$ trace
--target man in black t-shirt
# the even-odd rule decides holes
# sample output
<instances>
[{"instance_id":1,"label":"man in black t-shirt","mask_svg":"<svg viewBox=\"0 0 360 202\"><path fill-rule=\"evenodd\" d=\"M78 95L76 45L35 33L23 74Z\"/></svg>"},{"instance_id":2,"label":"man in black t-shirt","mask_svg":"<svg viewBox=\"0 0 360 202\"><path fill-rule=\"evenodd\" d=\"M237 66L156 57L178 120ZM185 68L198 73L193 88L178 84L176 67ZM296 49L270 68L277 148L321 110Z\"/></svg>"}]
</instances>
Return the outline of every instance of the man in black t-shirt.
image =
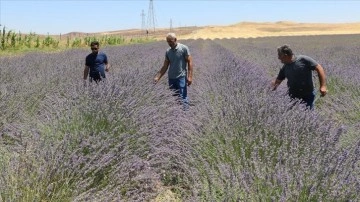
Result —
<instances>
[{"instance_id":1,"label":"man in black t-shirt","mask_svg":"<svg viewBox=\"0 0 360 202\"><path fill-rule=\"evenodd\" d=\"M84 81L85 83L89 74L90 80L90 82L94 80L96 82L98 82L106 78L105 74L105 70L107 72L109 71L109 67L107 55L103 52L99 52L99 42L95 41L93 41L90 46L91 46L92 53L91 53L87 56L85 60L84 77Z\"/></svg>"},{"instance_id":2,"label":"man in black t-shirt","mask_svg":"<svg viewBox=\"0 0 360 202\"><path fill-rule=\"evenodd\" d=\"M310 57L303 55L294 55L292 51L288 45L283 45L278 48L278 59L285 65L281 68L277 77L272 84L274 91L286 77L287 81L288 91L290 97L294 99L299 99L303 102L312 110L314 106L315 97L316 91L315 93L314 86L312 77L312 73L315 69L318 75L320 84L320 90L321 96L325 96L327 92L326 81L326 76L323 67Z\"/></svg>"}]
</instances>

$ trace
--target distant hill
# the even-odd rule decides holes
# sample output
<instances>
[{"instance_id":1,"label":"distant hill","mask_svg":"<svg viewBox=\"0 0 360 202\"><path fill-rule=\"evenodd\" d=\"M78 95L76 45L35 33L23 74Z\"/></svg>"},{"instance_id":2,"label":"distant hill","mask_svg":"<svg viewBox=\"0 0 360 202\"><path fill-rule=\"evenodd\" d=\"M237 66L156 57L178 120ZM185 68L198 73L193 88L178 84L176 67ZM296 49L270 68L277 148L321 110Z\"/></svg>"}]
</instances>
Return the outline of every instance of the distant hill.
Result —
<instances>
[{"instance_id":1,"label":"distant hill","mask_svg":"<svg viewBox=\"0 0 360 202\"><path fill-rule=\"evenodd\" d=\"M149 31L149 36L155 37L155 38L160 40L165 39L166 33L171 32L175 32L179 39L198 39L200 38L205 39L228 38L248 38L257 37L280 36L312 35L325 35L348 34L360 34L360 22L356 23L301 23L289 21L280 21L276 22L241 22L226 26L208 25L210 26L196 27L198 26L174 28L171 30L168 28L159 28L154 31L152 30ZM72 32L65 34L62 36L79 37L97 35L121 35L125 37L133 37L146 36L146 31L138 29L131 29L127 30L118 30L92 33Z\"/></svg>"},{"instance_id":2,"label":"distant hill","mask_svg":"<svg viewBox=\"0 0 360 202\"><path fill-rule=\"evenodd\" d=\"M126 37L133 37L146 36L146 35L160 39L164 39L167 33L171 32L175 32L178 36L183 36L188 35L192 33L197 30L202 29L201 27L192 26L188 27L177 27L170 30L169 28L158 28L154 30L149 30L147 35L146 30L137 29L119 30L100 32L89 33L81 32L72 32L61 35L66 37L68 36L72 38L76 37L93 36L116 35L120 35Z\"/></svg>"},{"instance_id":3,"label":"distant hill","mask_svg":"<svg viewBox=\"0 0 360 202\"><path fill-rule=\"evenodd\" d=\"M194 30L194 32L183 37L185 39L196 39L201 38L205 39L226 38L248 38L257 37L280 36L285 36L308 35L325 35L348 34L360 34L360 23L300 23L288 21L280 21L278 22L264 22L260 23L252 22L242 22L235 24L227 26L207 26L200 29Z\"/></svg>"}]
</instances>

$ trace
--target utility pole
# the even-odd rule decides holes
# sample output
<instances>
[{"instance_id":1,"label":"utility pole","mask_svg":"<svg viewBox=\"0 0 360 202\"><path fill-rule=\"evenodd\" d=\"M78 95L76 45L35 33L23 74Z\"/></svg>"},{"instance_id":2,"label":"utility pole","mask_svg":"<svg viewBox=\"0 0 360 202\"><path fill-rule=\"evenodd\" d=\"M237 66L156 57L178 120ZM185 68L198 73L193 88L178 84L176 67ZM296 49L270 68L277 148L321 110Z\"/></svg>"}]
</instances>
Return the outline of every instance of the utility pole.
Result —
<instances>
[{"instance_id":1,"label":"utility pole","mask_svg":"<svg viewBox=\"0 0 360 202\"><path fill-rule=\"evenodd\" d=\"M170 19L170 31L171 33L173 29L172 20L173 19Z\"/></svg>"},{"instance_id":2,"label":"utility pole","mask_svg":"<svg viewBox=\"0 0 360 202\"><path fill-rule=\"evenodd\" d=\"M142 17L142 21L141 30L145 30L146 29L145 20L145 15L144 10L142 10L141 17Z\"/></svg>"},{"instance_id":3,"label":"utility pole","mask_svg":"<svg viewBox=\"0 0 360 202\"><path fill-rule=\"evenodd\" d=\"M153 0L150 0L148 14L148 29L153 29L154 33L155 31L156 23L155 10L154 12Z\"/></svg>"},{"instance_id":4,"label":"utility pole","mask_svg":"<svg viewBox=\"0 0 360 202\"><path fill-rule=\"evenodd\" d=\"M1 17L2 11L1 10L2 8L1 4L1 0L0 1L0 28L2 24Z\"/></svg>"}]
</instances>

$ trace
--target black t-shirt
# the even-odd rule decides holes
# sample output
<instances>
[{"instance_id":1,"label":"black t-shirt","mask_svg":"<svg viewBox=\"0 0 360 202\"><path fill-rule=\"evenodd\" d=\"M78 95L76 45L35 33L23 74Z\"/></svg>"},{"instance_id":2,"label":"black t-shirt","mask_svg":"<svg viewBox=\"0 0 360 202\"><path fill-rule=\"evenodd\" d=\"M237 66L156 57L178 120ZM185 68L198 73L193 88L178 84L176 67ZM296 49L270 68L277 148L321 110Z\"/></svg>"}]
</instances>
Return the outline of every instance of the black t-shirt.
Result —
<instances>
[{"instance_id":1,"label":"black t-shirt","mask_svg":"<svg viewBox=\"0 0 360 202\"><path fill-rule=\"evenodd\" d=\"M312 72L318 64L315 60L310 57L302 55L299 55L295 57L294 63L288 64L284 64L279 73L277 79L282 80L287 79L287 85L289 89L289 94L295 97L302 97L311 94L314 90L313 77Z\"/></svg>"},{"instance_id":2,"label":"black t-shirt","mask_svg":"<svg viewBox=\"0 0 360 202\"><path fill-rule=\"evenodd\" d=\"M90 54L86 57L86 61L85 65L90 67L90 71L89 73L90 77L96 77L100 75L101 77L105 78L105 64L109 63L108 62L107 55L104 53L100 52L97 54Z\"/></svg>"}]
</instances>

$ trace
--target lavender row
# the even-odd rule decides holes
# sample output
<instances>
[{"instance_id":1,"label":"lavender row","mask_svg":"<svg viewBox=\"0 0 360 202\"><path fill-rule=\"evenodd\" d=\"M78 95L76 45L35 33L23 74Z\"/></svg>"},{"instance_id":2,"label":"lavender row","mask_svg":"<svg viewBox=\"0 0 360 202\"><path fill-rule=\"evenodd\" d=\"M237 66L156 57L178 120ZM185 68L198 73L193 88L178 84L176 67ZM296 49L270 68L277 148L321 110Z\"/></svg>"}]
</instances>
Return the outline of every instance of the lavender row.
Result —
<instances>
[{"instance_id":1,"label":"lavender row","mask_svg":"<svg viewBox=\"0 0 360 202\"><path fill-rule=\"evenodd\" d=\"M338 143L342 137L352 137L348 128L354 129L357 125L343 120L344 114L333 107L343 107L342 103L337 104L329 101L342 97L341 90L317 106L318 110L312 113L305 112L299 103L290 109L292 105L285 95L285 87L276 92L269 91L269 83L275 73L276 59L272 58L277 41L272 39L228 40L193 40L185 41L192 51L195 65L195 84L188 89L193 106L185 113L167 88L166 76L159 85L152 85L153 77L162 64L166 43L160 43L104 48L110 59L112 68L107 81L100 85L83 86L81 79L85 50L75 50L54 54L31 54L16 58L1 58L1 87L1 152L2 171L0 183L1 197L5 200L25 200L106 201L110 200L129 201L140 201L170 197L186 201L237 200L278 200L303 199L326 200L335 197L346 200L356 200L356 194L359 190L358 175L358 144L356 138L346 145ZM329 78L339 80L348 86L356 84L345 79L347 73L337 74L329 72ZM329 42L327 51L340 51L352 43L333 45ZM341 119L333 119L330 113L334 113ZM328 61L320 54L319 62ZM346 93L351 93L353 89L349 88ZM357 103L349 98L350 103ZM337 67L332 65L335 73Z\"/></svg>"},{"instance_id":2,"label":"lavender row","mask_svg":"<svg viewBox=\"0 0 360 202\"><path fill-rule=\"evenodd\" d=\"M209 110L201 109L199 113L206 111L214 113L211 117L204 136L199 139L194 151L196 158L188 164L197 165L200 178L194 182L202 182L196 190L202 201L212 200L223 199L234 201L261 200L287 201L292 200L331 200L335 198L341 198L346 201L357 197L355 193L359 190L358 178L359 174L357 155L359 151L358 140L353 139L353 144L348 148L341 147L338 139L346 134L337 121L331 120L319 113L304 112L300 105L296 109L291 107L290 101L284 96L284 92L274 93L269 88L270 79L266 69L257 61L251 63L247 60L243 60L233 52L227 50L219 40L219 46L211 45L212 51L210 55L220 54L219 58L209 61L208 70L213 75L206 77L206 85L211 87L207 99L211 103L207 106ZM209 60L206 56L203 60ZM244 45L238 42L239 46Z\"/></svg>"}]
</instances>

